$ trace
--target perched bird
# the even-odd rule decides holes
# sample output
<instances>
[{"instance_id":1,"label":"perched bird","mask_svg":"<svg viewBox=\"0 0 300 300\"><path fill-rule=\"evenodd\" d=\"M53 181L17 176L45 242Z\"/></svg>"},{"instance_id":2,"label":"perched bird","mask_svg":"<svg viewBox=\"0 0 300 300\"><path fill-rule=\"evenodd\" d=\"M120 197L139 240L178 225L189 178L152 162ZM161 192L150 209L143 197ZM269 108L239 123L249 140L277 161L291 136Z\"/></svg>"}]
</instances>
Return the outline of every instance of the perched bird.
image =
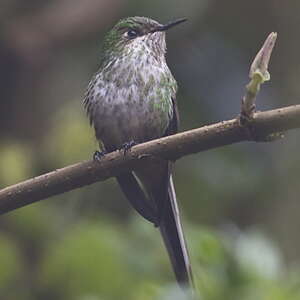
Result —
<instances>
[{"instance_id":1,"label":"perched bird","mask_svg":"<svg viewBox=\"0 0 300 300\"><path fill-rule=\"evenodd\" d=\"M128 150L132 145L176 133L178 129L178 114L176 102L177 84L167 65L165 57L166 49L165 32L170 28L185 21L185 19L180 19L163 25L154 20L144 17L130 17L121 20L108 32L104 40L100 65L99 69L90 82L84 100L84 104L91 122L94 127L97 139L103 152L96 151L94 157L99 160L104 153L120 149ZM188 252L181 224L171 172L172 162L161 159L152 159L135 172L128 172L117 176L117 180L122 190L136 211L159 228L161 233L173 267L177 281L182 286L190 286L192 282L192 275Z\"/></svg>"}]
</instances>

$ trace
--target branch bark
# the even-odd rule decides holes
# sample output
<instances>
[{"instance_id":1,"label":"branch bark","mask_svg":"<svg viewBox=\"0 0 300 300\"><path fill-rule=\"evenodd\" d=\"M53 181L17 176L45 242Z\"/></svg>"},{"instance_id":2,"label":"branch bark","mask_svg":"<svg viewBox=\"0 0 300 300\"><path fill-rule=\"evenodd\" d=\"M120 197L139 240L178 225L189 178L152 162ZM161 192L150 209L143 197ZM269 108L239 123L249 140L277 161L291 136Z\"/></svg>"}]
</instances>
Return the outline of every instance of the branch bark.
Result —
<instances>
[{"instance_id":1,"label":"branch bark","mask_svg":"<svg viewBox=\"0 0 300 300\"><path fill-rule=\"evenodd\" d=\"M261 112L256 112L251 119L246 125L241 125L239 118L221 122L177 134L134 146L124 157L124 152L116 151L105 155L100 162L91 161L87 161L68 166L5 188L0 191L0 214L2 214L55 195L59 194L94 183L98 181L102 181L126 171L135 169L143 165L145 160L157 157L162 157L166 159L175 160L179 159L187 155L247 140L264 140L264 137L294 128L300 128L300 105L296 105L283 108ZM249 126L254 134L249 136Z\"/></svg>"}]
</instances>

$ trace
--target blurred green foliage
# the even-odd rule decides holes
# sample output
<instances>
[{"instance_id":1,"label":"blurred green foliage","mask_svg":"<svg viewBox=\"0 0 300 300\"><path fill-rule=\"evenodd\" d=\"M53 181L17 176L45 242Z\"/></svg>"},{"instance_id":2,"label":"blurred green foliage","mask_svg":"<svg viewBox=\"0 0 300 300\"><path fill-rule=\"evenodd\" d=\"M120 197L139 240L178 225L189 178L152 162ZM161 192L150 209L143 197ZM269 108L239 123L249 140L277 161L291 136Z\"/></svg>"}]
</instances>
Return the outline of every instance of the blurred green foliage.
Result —
<instances>
[{"instance_id":1,"label":"blurred green foliage","mask_svg":"<svg viewBox=\"0 0 300 300\"><path fill-rule=\"evenodd\" d=\"M19 296L23 293L28 294L29 299L171 299L188 299L173 283L168 259L164 252L157 230L139 217L133 217L126 226L118 223L113 224L99 213L99 219L82 219L66 226L55 226L57 216L45 212L44 206L40 204L21 210L3 218L6 224L13 223L14 236L22 238L13 240L4 234L0 236L1 253L0 258L1 267L0 278L0 286L9 299L25 299ZM287 269L283 263L279 248L260 230L254 229L243 232L230 223L221 230L213 230L200 226L186 226L195 276L198 298L211 300L224 299L295 299L300 299L299 278L299 269ZM12 288L18 284L18 298L13 298L16 291ZM30 271L26 270L30 261L34 267Z\"/></svg>"},{"instance_id":2,"label":"blurred green foliage","mask_svg":"<svg viewBox=\"0 0 300 300\"><path fill-rule=\"evenodd\" d=\"M120 17L132 15L146 15L163 22L179 17L186 17L190 20L183 26L168 33L168 62L179 84L178 98L182 130L234 117L238 114L251 60L269 32L278 30L279 38L270 64L271 81L264 86L258 98L258 109L266 109L299 103L300 42L298 38L300 2L267 1L167 0L163 1L79 0L23 1L0 0L0 95L0 186L3 187L79 161L89 159L98 147L81 103L89 79L98 68L100 47L103 35ZM271 144L242 143L183 158L176 163L174 176L197 286L197 298L203 300L300 300L300 244L298 229L300 225L299 178L300 171L299 148L299 131L287 134L286 138ZM121 299L139 300L190 299L176 286L168 258L157 229L137 215L124 198L113 179L48 199L0 217L0 299L17 300L98 300Z\"/></svg>"}]
</instances>

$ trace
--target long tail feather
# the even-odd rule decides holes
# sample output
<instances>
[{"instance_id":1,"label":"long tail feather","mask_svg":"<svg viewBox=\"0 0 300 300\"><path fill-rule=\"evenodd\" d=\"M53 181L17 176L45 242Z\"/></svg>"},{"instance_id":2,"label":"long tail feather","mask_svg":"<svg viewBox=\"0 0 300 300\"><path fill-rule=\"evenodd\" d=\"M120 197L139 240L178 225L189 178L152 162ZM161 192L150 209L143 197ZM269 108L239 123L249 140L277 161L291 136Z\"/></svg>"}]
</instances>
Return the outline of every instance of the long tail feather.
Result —
<instances>
[{"instance_id":1,"label":"long tail feather","mask_svg":"<svg viewBox=\"0 0 300 300\"><path fill-rule=\"evenodd\" d=\"M189 256L183 232L180 219L179 212L177 204L176 197L172 176L170 176L170 180L168 188L168 198L165 204L159 227L166 247L171 261L176 278L178 282L181 286L189 287L194 285Z\"/></svg>"}]
</instances>

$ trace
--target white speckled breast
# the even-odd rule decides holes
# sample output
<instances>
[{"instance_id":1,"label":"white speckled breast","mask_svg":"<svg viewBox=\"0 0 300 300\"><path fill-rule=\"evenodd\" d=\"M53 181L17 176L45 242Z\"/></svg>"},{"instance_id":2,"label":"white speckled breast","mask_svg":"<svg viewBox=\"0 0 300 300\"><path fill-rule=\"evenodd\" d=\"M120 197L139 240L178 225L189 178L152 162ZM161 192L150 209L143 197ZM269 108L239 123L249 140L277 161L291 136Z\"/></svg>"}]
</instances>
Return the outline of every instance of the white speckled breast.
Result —
<instances>
[{"instance_id":1,"label":"white speckled breast","mask_svg":"<svg viewBox=\"0 0 300 300\"><path fill-rule=\"evenodd\" d=\"M97 139L101 141L107 150L112 150L121 147L124 143L132 141L139 143L162 136L165 132L173 115L173 109L172 100L175 96L177 87L176 82L171 73L163 56L159 61L152 53L146 43L137 42L133 43L127 53L123 53L120 57L111 61L101 70L95 76L89 85L85 100L85 104L91 121L95 128Z\"/></svg>"}]
</instances>

